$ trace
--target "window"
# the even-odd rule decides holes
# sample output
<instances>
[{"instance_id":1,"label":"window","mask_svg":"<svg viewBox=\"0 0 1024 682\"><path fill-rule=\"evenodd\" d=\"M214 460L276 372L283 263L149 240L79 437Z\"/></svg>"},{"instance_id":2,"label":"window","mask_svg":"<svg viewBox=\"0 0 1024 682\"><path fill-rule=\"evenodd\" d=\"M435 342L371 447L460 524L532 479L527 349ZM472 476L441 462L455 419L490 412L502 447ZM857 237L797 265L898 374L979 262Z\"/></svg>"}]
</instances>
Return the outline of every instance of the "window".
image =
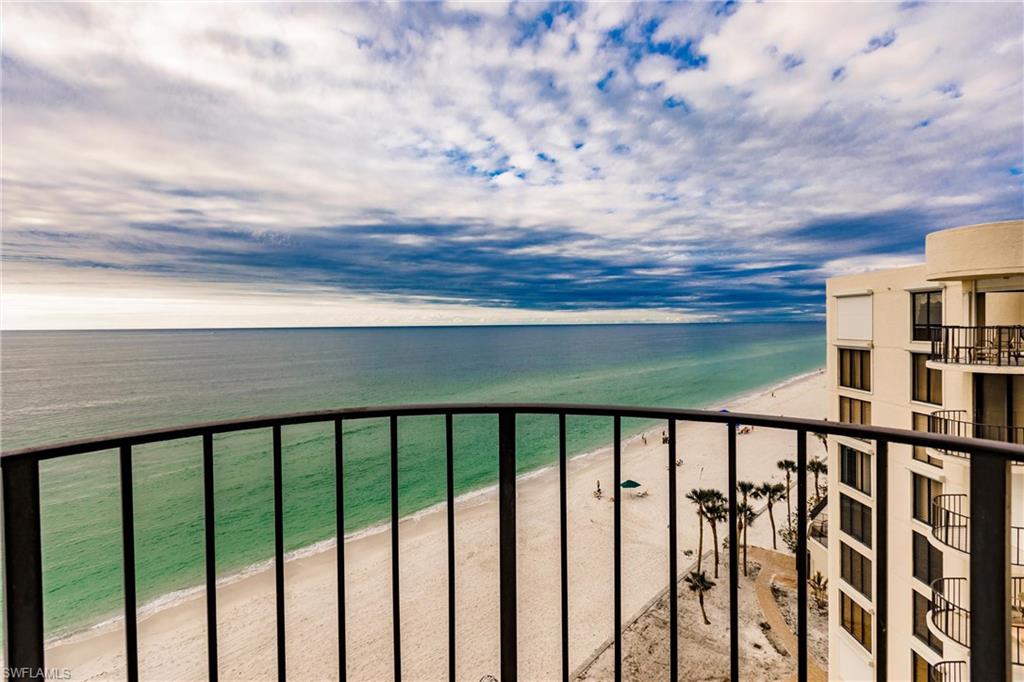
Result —
<instances>
[{"instance_id":1,"label":"window","mask_svg":"<svg viewBox=\"0 0 1024 682\"><path fill-rule=\"evenodd\" d=\"M913 337L914 341L930 341L940 339L942 319L942 291L932 291L929 292L912 293Z\"/></svg>"},{"instance_id":2,"label":"window","mask_svg":"<svg viewBox=\"0 0 1024 682\"><path fill-rule=\"evenodd\" d=\"M865 340L869 342L872 338L872 296L868 294L841 296L836 298L836 337L841 339Z\"/></svg>"},{"instance_id":3,"label":"window","mask_svg":"<svg viewBox=\"0 0 1024 682\"><path fill-rule=\"evenodd\" d=\"M912 476L912 497L914 519L931 524L932 508L932 500L937 496L942 494L942 483L915 473Z\"/></svg>"},{"instance_id":4,"label":"window","mask_svg":"<svg viewBox=\"0 0 1024 682\"><path fill-rule=\"evenodd\" d=\"M931 545L925 536L912 530L913 544L913 574L915 578L930 586L933 581L943 577L943 558L942 551Z\"/></svg>"},{"instance_id":5,"label":"window","mask_svg":"<svg viewBox=\"0 0 1024 682\"><path fill-rule=\"evenodd\" d=\"M871 425L871 403L866 401L840 396L840 413L839 418L841 422L854 424Z\"/></svg>"},{"instance_id":6,"label":"window","mask_svg":"<svg viewBox=\"0 0 1024 682\"><path fill-rule=\"evenodd\" d=\"M867 546L871 547L871 508L843 494L840 494L841 530Z\"/></svg>"},{"instance_id":7,"label":"window","mask_svg":"<svg viewBox=\"0 0 1024 682\"><path fill-rule=\"evenodd\" d=\"M840 444L840 454L841 464L840 479L842 483L852 487L866 494L871 495L871 455Z\"/></svg>"},{"instance_id":8,"label":"window","mask_svg":"<svg viewBox=\"0 0 1024 682\"><path fill-rule=\"evenodd\" d=\"M931 607L930 599L922 595L916 591L912 591L913 633L918 639L926 644L937 653L941 655L943 650L942 643L936 636L932 634L927 625L928 611Z\"/></svg>"},{"instance_id":9,"label":"window","mask_svg":"<svg viewBox=\"0 0 1024 682\"><path fill-rule=\"evenodd\" d=\"M870 351L839 348L839 382L840 386L867 391L871 391L871 374Z\"/></svg>"},{"instance_id":10,"label":"window","mask_svg":"<svg viewBox=\"0 0 1024 682\"><path fill-rule=\"evenodd\" d=\"M912 360L912 400L930 403L938 405L942 405L942 376L941 371L927 368L926 363L929 356L923 353L919 354L911 354Z\"/></svg>"},{"instance_id":11,"label":"window","mask_svg":"<svg viewBox=\"0 0 1024 682\"><path fill-rule=\"evenodd\" d=\"M866 650L871 651L871 636L872 616L856 602L840 590L841 606L841 624L844 630L851 634Z\"/></svg>"},{"instance_id":12,"label":"window","mask_svg":"<svg viewBox=\"0 0 1024 682\"><path fill-rule=\"evenodd\" d=\"M912 663L911 671L912 675L911 682L931 682L932 678L932 671L933 667L922 657L911 649Z\"/></svg>"},{"instance_id":13,"label":"window","mask_svg":"<svg viewBox=\"0 0 1024 682\"><path fill-rule=\"evenodd\" d=\"M913 459L924 462L942 469L943 465L942 458L929 455L925 447L917 446L913 446ZM912 427L914 431L931 432L930 426L931 420L928 415L917 413L912 413Z\"/></svg>"},{"instance_id":14,"label":"window","mask_svg":"<svg viewBox=\"0 0 1024 682\"><path fill-rule=\"evenodd\" d=\"M866 597L871 598L872 575L871 560L845 544L841 542L841 576L848 584Z\"/></svg>"}]
</instances>

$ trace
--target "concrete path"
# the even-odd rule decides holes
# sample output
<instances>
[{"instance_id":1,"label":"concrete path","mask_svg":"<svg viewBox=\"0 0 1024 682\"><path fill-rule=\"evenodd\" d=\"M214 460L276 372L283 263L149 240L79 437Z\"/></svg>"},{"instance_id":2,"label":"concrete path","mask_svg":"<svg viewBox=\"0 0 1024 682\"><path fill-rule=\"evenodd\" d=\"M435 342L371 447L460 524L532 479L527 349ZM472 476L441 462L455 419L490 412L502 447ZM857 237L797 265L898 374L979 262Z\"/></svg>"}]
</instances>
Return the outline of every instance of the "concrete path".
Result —
<instances>
[{"instance_id":1,"label":"concrete path","mask_svg":"<svg viewBox=\"0 0 1024 682\"><path fill-rule=\"evenodd\" d=\"M748 556L762 566L755 584L757 598L766 620L770 624L772 633L790 654L795 662L798 651L797 639L787 624L771 591L772 582L795 588L796 582L796 569L793 556L757 547L750 546ZM828 678L826 672L820 668L810 655L808 656L808 681L813 682L827 682ZM796 680L796 673L787 679L791 681Z\"/></svg>"}]
</instances>

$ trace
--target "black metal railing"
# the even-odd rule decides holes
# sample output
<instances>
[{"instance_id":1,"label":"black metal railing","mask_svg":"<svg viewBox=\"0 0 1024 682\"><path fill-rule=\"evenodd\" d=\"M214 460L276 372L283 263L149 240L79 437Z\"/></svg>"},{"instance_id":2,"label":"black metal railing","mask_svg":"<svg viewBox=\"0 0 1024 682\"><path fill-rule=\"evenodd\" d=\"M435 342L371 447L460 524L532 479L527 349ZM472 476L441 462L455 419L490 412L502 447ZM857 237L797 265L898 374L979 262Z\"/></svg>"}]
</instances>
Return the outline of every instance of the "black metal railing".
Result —
<instances>
[{"instance_id":1,"label":"black metal railing","mask_svg":"<svg viewBox=\"0 0 1024 682\"><path fill-rule=\"evenodd\" d=\"M967 663L964 661L941 661L931 667L929 678L929 682L962 682L967 679Z\"/></svg>"},{"instance_id":2,"label":"black metal railing","mask_svg":"<svg viewBox=\"0 0 1024 682\"><path fill-rule=\"evenodd\" d=\"M930 414L928 420L929 431L933 433L969 438L979 438L1024 445L1024 426L1014 426L983 424L967 420L967 410L937 410ZM936 448L945 454L964 457L967 453L941 448Z\"/></svg>"},{"instance_id":3,"label":"black metal railing","mask_svg":"<svg viewBox=\"0 0 1024 682\"><path fill-rule=\"evenodd\" d=\"M933 625L944 635L951 640L965 647L970 647L971 633L970 621L971 613L966 605L969 592L968 579L963 577L948 577L937 579L931 583L932 594L930 615Z\"/></svg>"},{"instance_id":4,"label":"black metal railing","mask_svg":"<svg viewBox=\"0 0 1024 682\"><path fill-rule=\"evenodd\" d=\"M950 364L1003 366L1024 366L1024 325L996 326L952 326L942 325L940 334L932 338L930 360Z\"/></svg>"},{"instance_id":5,"label":"black metal railing","mask_svg":"<svg viewBox=\"0 0 1024 682\"><path fill-rule=\"evenodd\" d=\"M828 519L826 514L825 516L811 521L809 534L811 538L827 548L828 544Z\"/></svg>"},{"instance_id":6,"label":"black metal railing","mask_svg":"<svg viewBox=\"0 0 1024 682\"><path fill-rule=\"evenodd\" d=\"M969 518L965 512L968 505L967 494L942 494L934 497L932 501L931 518L932 535L937 540L945 545L963 552L969 552Z\"/></svg>"},{"instance_id":7,"label":"black metal railing","mask_svg":"<svg viewBox=\"0 0 1024 682\"><path fill-rule=\"evenodd\" d=\"M806 557L808 528L807 434L818 433L874 440L875 515L874 600L874 669L878 679L887 679L888 577L888 443L925 447L944 447L971 452L971 491L968 515L989 521L970 525L970 545L982 549L971 554L970 604L981 605L970 613L958 605L967 585L956 582L956 599L943 584L933 595L939 604L932 617L942 623L969 622L972 641L972 680L992 680L1004 676L1011 648L1007 631L1007 499L991 491L1006 490L1009 462L1024 462L1024 446L896 429L805 419L694 410L565 404L454 404L346 409L262 417L132 433L3 453L0 459L2 473L6 665L24 678L44 672L43 594L39 472L40 461L108 450L119 450L124 586L126 674L131 682L139 678L134 513L132 482L134 449L141 445L198 437L202 439L208 675L212 681L218 678L214 449L214 435L247 431L267 431L273 450L275 599L277 668L279 680L287 676L285 602L282 461L282 429L301 424L334 423L336 534L343 536L344 423L368 419L388 419L390 434L392 645L395 678L400 680L402 668L398 483L398 431L402 418L430 415L443 416L446 424L449 678L457 678L453 484L454 416L494 414L498 422L498 499L500 680L513 682L518 676L516 490L516 428L518 415L557 414L559 429L561 652L562 680L569 680L569 617L567 555L566 415L611 419L613 427L612 457L615 480L621 479L621 419L663 420L667 426L668 515L669 653L669 676L678 680L678 566L676 464L676 425L682 422L718 423L725 427L728 471L730 680L740 679L736 432L738 424L791 431L796 438L796 557ZM615 680L622 675L622 554L621 495L614 496L613 588ZM808 679L807 561L796 562L797 584L797 680ZM339 543L337 554L339 678L345 680L347 671L344 543Z\"/></svg>"}]
</instances>

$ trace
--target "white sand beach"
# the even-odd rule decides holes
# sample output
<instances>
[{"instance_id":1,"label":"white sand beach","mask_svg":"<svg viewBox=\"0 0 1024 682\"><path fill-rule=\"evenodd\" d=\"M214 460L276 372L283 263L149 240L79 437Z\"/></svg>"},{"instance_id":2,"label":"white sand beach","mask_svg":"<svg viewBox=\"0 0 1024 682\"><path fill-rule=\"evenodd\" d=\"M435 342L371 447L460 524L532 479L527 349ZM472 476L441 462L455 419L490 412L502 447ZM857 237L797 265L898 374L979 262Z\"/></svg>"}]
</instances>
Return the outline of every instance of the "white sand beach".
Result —
<instances>
[{"instance_id":1,"label":"white sand beach","mask_svg":"<svg viewBox=\"0 0 1024 682\"><path fill-rule=\"evenodd\" d=\"M570 667L576 669L613 633L613 483L609 448L571 460L568 468ZM553 467L519 481L518 491L519 670L522 680L551 680L560 675L558 471ZM476 682L486 675L499 675L498 515L494 490L460 499L456 506L458 678ZM447 677L447 575L445 507L400 522L403 678L410 680L439 680ZM623 447L622 475L642 482L649 497L622 497L623 567L623 614L627 621L667 585L667 447L661 444L660 426L649 433L646 446L638 436ZM387 528L346 541L348 679L382 681L392 677L390 534ZM306 680L337 680L338 650L334 548L286 562L287 663L290 678ZM224 585L217 591L221 679L255 680L276 678L273 570L268 568ZM142 618L139 624L141 677L160 680L206 679L205 597L200 593ZM680 424L679 453L685 462L670 472L678 478L680 568L690 564L681 552L697 548L696 514L684 494L694 487L726 488L726 429L721 425ZM124 678L124 636L116 624L47 649L46 667L68 668L77 681ZM763 414L825 418L825 375L817 372L774 389L741 398L723 407ZM796 456L793 433L759 428L738 437L739 477L751 481L784 480L775 461ZM750 543L771 546L769 523L764 518L750 529ZM810 456L821 456L821 446L811 437L807 447ZM694 596L682 593L681 608L697 608ZM606 494L601 501L591 495L598 479ZM744 613L744 627L757 622L758 613ZM682 644L682 657L704 655ZM775 515L781 528L785 514L784 503ZM715 628L722 628L723 619L713 619Z\"/></svg>"}]
</instances>

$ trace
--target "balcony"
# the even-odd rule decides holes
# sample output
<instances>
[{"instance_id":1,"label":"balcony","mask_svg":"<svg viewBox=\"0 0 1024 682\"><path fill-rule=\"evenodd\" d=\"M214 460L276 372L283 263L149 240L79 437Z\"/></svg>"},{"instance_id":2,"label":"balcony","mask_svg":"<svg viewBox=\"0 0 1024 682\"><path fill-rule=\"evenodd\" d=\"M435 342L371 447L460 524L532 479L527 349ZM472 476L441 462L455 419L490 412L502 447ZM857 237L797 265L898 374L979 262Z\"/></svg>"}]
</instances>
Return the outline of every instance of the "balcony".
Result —
<instances>
[{"instance_id":1,"label":"balcony","mask_svg":"<svg viewBox=\"0 0 1024 682\"><path fill-rule=\"evenodd\" d=\"M964 647L970 648L971 631L970 622L971 611L966 606L969 592L968 579L961 577L948 577L935 580L931 585L932 591L930 616L933 626L948 639Z\"/></svg>"},{"instance_id":2,"label":"balcony","mask_svg":"<svg viewBox=\"0 0 1024 682\"><path fill-rule=\"evenodd\" d=\"M964 661L942 661L932 666L929 678L929 682L962 682L968 679L967 674L967 663Z\"/></svg>"},{"instance_id":3,"label":"balcony","mask_svg":"<svg viewBox=\"0 0 1024 682\"><path fill-rule=\"evenodd\" d=\"M977 423L967 420L967 410L936 410L929 415L929 432L966 438L981 438L1020 445L1024 445L1024 426L1009 426ZM967 454L943 448L934 448L947 455L963 457Z\"/></svg>"},{"instance_id":4,"label":"balcony","mask_svg":"<svg viewBox=\"0 0 1024 682\"><path fill-rule=\"evenodd\" d=\"M941 494L932 499L931 518L932 536L942 544L965 553L969 552L969 517L963 512L967 507L967 494Z\"/></svg>"},{"instance_id":5,"label":"balcony","mask_svg":"<svg viewBox=\"0 0 1024 682\"><path fill-rule=\"evenodd\" d=\"M1013 368L1024 367L1024 325L1002 326L943 326L931 329L931 346L930 361L942 364Z\"/></svg>"},{"instance_id":6,"label":"balcony","mask_svg":"<svg viewBox=\"0 0 1024 682\"><path fill-rule=\"evenodd\" d=\"M118 452L123 584L125 674L130 681L139 679L138 609L133 488L133 460L137 446L192 438L201 444L208 678L218 678L217 545L214 474L215 435L244 432L264 434L271 453L273 490L276 653L279 680L287 678L284 561L282 432L300 424L333 424L336 496L343 490L344 472L343 424L370 419L385 419L389 433L392 638L388 644L393 654L394 677L400 680L402 667L399 529L399 423L408 417L443 417L447 472L448 626L417 647L448 647L451 678L457 674L456 579L453 492L454 416L491 414L497 421L498 516L494 535L498 556L498 579L493 599L499 610L497 630L500 680L512 682L518 678L520 656L530 656L529 639L518 637L516 482L517 478L517 416L542 414L557 417L560 521L560 616L562 680L570 679L566 475L566 416L585 417L610 421L613 479L621 480L623 418L663 422L667 430L666 575L669 623L678 623L680 576L676 520L679 501L676 488L677 426L684 422L721 424L730 483L727 502L728 544L729 678L740 680L739 576L737 428L740 424L792 433L797 466L795 503L796 557L806 557L811 515L809 505L807 435L813 433L866 439L875 442L873 503L877 519L888 519L889 443L970 452L973 485L984 491L1006 490L1009 462L1024 462L1024 446L898 429L752 414L618 406L502 403L359 408L300 413L125 434L2 453L3 549L6 664L11 668L38 671L45 669L44 604L39 474L41 461L111 451ZM1000 679L1017 648L1005 627L1012 608L1006 586L1009 559L1003 539L1008 529L1007 500L1001 495L972 494L962 505L964 515L990 520L970 527L972 543L985 549L970 556L970 585L965 578L942 579L934 584L931 618L936 627L963 641L975 640L970 671L974 680ZM613 590L589 596L612 604L615 617L604 624L614 645L615 678L621 679L623 658L622 567L629 557L623 549L622 495L613 496ZM888 523L877 523L874 541L874 628L885 631L888 611ZM796 564L796 680L808 679L808 563L800 559ZM337 552L339 633L345 632L346 609L344 597L345 545ZM668 677L679 679L679 628L669 626ZM877 648L872 665L879 679L888 679L886 647ZM346 676L345 634L339 642L339 676ZM344 529L344 505L337 505L337 531Z\"/></svg>"}]
</instances>

